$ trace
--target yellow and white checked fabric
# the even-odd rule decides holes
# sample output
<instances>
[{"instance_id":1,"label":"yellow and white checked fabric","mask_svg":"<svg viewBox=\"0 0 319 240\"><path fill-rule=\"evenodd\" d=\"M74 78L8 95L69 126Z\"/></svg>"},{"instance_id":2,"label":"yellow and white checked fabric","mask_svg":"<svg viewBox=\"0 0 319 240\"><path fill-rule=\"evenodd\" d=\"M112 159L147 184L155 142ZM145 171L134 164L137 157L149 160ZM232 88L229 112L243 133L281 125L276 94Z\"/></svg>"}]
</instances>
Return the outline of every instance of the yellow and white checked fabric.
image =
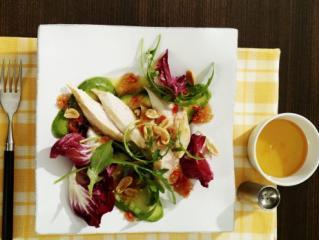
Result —
<instances>
[{"instance_id":1,"label":"yellow and white checked fabric","mask_svg":"<svg viewBox=\"0 0 319 240\"><path fill-rule=\"evenodd\" d=\"M276 239L277 224L276 211L267 212L254 208L250 205L236 202L235 213L235 228L233 233L191 233L165 234L161 233L145 234L117 234L95 235L36 235L35 230L35 179L34 175L35 159L35 113L37 58L37 40L30 38L0 38L0 60L4 57L18 57L23 60L24 76L22 98L19 110L15 117L14 134L16 144L15 151L16 156L15 163L14 210L14 239L82 239L89 240L93 239L116 240L206 240L214 239L219 240L271 240ZM236 182L236 188L242 182L248 180L265 183L265 181L250 165L247 158L247 140L252 127L261 120L277 113L278 99L278 76L280 51L276 49L238 49L238 64L237 87L234 121L234 151ZM0 109L0 161L0 186L2 190L3 158L3 148L6 136L7 126L6 114Z\"/></svg>"}]
</instances>

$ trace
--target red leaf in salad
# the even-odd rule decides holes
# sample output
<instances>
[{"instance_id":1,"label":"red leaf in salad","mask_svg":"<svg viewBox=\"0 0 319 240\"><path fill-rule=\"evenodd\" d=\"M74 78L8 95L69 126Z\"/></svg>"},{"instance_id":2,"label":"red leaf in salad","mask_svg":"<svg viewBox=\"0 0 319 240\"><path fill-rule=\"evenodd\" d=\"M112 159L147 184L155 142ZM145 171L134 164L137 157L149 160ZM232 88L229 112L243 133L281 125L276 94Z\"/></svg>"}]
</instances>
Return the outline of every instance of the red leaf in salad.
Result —
<instances>
[{"instance_id":1,"label":"red leaf in salad","mask_svg":"<svg viewBox=\"0 0 319 240\"><path fill-rule=\"evenodd\" d=\"M114 187L113 181L112 177L108 176L106 169L102 175L103 179L99 182L94 185L92 197L90 197L88 192L87 185L83 185L86 183L78 183L77 177L74 174L69 177L69 201L72 208L75 214L87 222L88 225L92 226L99 227L101 220L102 216L106 213L112 211L115 204L115 199L113 191Z\"/></svg>"},{"instance_id":2,"label":"red leaf in salad","mask_svg":"<svg viewBox=\"0 0 319 240\"><path fill-rule=\"evenodd\" d=\"M196 156L202 157L203 155L205 140L206 142L206 137L204 135L196 134L192 134L190 142L187 149L190 153Z\"/></svg>"},{"instance_id":3,"label":"red leaf in salad","mask_svg":"<svg viewBox=\"0 0 319 240\"><path fill-rule=\"evenodd\" d=\"M186 85L187 83L186 76L184 75L177 77L173 77L171 74L168 62L168 50L166 50L163 56L158 59L157 64L155 69L159 72L158 80L160 84L164 85L162 86L169 88L173 93L175 97L179 94L183 94L187 93L187 89Z\"/></svg>"},{"instance_id":4,"label":"red leaf in salad","mask_svg":"<svg viewBox=\"0 0 319 240\"><path fill-rule=\"evenodd\" d=\"M197 157L202 158L200 159L195 159L191 157L186 154L181 158L180 163L183 172L186 177L191 178L197 179L201 182L201 186L208 187L208 183L212 180L213 180L213 174L207 161L204 157L203 150L204 152L204 145L206 138L206 137L202 135L192 134L191 139L189 145L187 149L189 153Z\"/></svg>"},{"instance_id":5,"label":"red leaf in salad","mask_svg":"<svg viewBox=\"0 0 319 240\"><path fill-rule=\"evenodd\" d=\"M69 133L60 139L52 146L50 154L50 158L55 158L59 156L59 155L64 156L68 158L73 162L76 167L81 167L85 166L89 164L92 153L91 152L91 148L84 144L82 144L79 142L85 138L80 134L78 133Z\"/></svg>"}]
</instances>

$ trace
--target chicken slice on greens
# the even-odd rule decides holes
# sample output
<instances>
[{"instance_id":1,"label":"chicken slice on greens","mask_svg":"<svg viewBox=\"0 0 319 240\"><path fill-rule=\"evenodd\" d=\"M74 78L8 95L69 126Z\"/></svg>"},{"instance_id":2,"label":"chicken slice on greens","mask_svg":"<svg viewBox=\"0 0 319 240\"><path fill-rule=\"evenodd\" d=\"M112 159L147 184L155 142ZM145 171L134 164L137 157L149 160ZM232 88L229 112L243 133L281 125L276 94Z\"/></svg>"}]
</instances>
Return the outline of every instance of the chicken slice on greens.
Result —
<instances>
[{"instance_id":1,"label":"chicken slice on greens","mask_svg":"<svg viewBox=\"0 0 319 240\"><path fill-rule=\"evenodd\" d=\"M136 120L134 113L132 111L122 100L111 93L104 91L93 89L92 91L97 95L102 104L104 111L121 132L123 133L126 131L130 124ZM133 129L130 135L131 140L138 146L142 148L145 148L145 141L138 129Z\"/></svg>"},{"instance_id":2,"label":"chicken slice on greens","mask_svg":"<svg viewBox=\"0 0 319 240\"><path fill-rule=\"evenodd\" d=\"M87 93L80 89L73 87L69 85L69 87L76 100L88 121L94 126L98 129L104 134L109 136L116 140L122 141L123 137L123 136L122 132L118 129L104 111L102 105L91 98Z\"/></svg>"}]
</instances>

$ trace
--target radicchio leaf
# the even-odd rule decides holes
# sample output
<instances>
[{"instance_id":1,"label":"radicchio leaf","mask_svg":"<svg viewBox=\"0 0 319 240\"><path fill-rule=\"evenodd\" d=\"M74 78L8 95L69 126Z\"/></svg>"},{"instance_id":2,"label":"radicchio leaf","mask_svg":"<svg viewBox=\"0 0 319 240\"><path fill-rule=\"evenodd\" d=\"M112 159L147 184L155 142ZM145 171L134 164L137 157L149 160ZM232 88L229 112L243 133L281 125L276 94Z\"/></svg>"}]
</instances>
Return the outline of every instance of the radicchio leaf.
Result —
<instances>
[{"instance_id":1,"label":"radicchio leaf","mask_svg":"<svg viewBox=\"0 0 319 240\"><path fill-rule=\"evenodd\" d=\"M72 174L69 178L69 203L75 214L87 222L88 225L96 227L99 227L101 220L102 216L106 213L112 211L115 203L115 199L113 191L114 188L113 179L108 175L106 170L101 174L102 180L94 185L92 197L90 197L87 187L88 181L82 181L79 183L79 179L83 179L85 172L82 171L76 174Z\"/></svg>"},{"instance_id":2,"label":"radicchio leaf","mask_svg":"<svg viewBox=\"0 0 319 240\"><path fill-rule=\"evenodd\" d=\"M202 186L207 187L208 187L208 183L212 180L213 180L213 174L207 161L204 157L203 150L204 152L204 144L206 140L206 137L202 135L192 134L190 142L188 146L187 150L191 155L202 158L200 159L195 159L190 156L186 154L180 159L180 164L183 172L186 177L191 178L197 179L200 181Z\"/></svg>"},{"instance_id":3,"label":"radicchio leaf","mask_svg":"<svg viewBox=\"0 0 319 240\"><path fill-rule=\"evenodd\" d=\"M156 69L159 73L158 78L159 83L165 87L171 90L173 94L175 97L180 94L184 94L187 93L187 86L186 88L187 80L185 75L184 75L177 77L173 77L171 74L168 62L168 50L166 50L164 54L161 58L158 59L155 70Z\"/></svg>"},{"instance_id":4,"label":"radicchio leaf","mask_svg":"<svg viewBox=\"0 0 319 240\"><path fill-rule=\"evenodd\" d=\"M81 167L85 166L89 164L92 153L91 152L91 148L84 144L82 144L79 142L85 138L80 134L78 133L69 133L60 139L53 145L51 149L50 156L51 158L55 158L59 156L59 155L67 157L71 161L73 162L76 167Z\"/></svg>"}]
</instances>

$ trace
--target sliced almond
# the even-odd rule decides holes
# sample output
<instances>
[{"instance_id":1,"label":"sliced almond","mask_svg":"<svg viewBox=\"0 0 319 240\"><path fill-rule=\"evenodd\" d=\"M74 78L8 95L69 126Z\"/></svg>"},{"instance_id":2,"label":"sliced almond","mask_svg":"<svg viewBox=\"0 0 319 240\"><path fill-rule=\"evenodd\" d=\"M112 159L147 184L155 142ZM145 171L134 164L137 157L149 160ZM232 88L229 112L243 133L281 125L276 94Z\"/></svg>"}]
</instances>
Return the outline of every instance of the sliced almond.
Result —
<instances>
[{"instance_id":1,"label":"sliced almond","mask_svg":"<svg viewBox=\"0 0 319 240\"><path fill-rule=\"evenodd\" d=\"M115 190L116 190L116 192L121 194L122 193L123 193L125 189L126 189L132 184L133 180L134 179L130 176L125 176L127 177L122 178L118 184Z\"/></svg>"},{"instance_id":2,"label":"sliced almond","mask_svg":"<svg viewBox=\"0 0 319 240\"><path fill-rule=\"evenodd\" d=\"M170 119L166 118L158 125L161 127L166 129L171 125L169 120Z\"/></svg>"},{"instance_id":3,"label":"sliced almond","mask_svg":"<svg viewBox=\"0 0 319 240\"><path fill-rule=\"evenodd\" d=\"M155 119L161 116L160 115L155 109L147 109L145 113L146 117L148 117L150 119Z\"/></svg>"},{"instance_id":4,"label":"sliced almond","mask_svg":"<svg viewBox=\"0 0 319 240\"><path fill-rule=\"evenodd\" d=\"M76 109L72 108L68 108L68 110L67 108L64 114L64 117L68 119L74 119L79 118L80 114L79 113Z\"/></svg>"},{"instance_id":5,"label":"sliced almond","mask_svg":"<svg viewBox=\"0 0 319 240\"><path fill-rule=\"evenodd\" d=\"M168 144L170 140L170 136L167 130L164 128L157 126L153 126L153 131L155 135L160 137L160 140L163 145L167 145Z\"/></svg>"}]
</instances>

